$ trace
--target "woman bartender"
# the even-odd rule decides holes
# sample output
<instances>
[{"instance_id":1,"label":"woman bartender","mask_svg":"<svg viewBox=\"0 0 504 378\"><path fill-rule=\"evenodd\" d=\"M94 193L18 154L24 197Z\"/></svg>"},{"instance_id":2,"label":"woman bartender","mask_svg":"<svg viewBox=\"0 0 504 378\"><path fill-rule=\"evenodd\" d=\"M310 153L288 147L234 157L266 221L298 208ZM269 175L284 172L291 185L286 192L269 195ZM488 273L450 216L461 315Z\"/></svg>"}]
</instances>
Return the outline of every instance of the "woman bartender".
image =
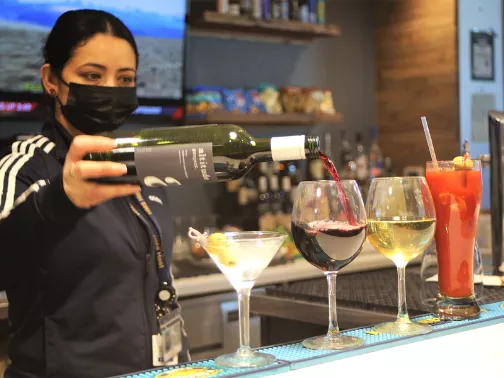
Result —
<instances>
[{"instance_id":1,"label":"woman bartender","mask_svg":"<svg viewBox=\"0 0 504 378\"><path fill-rule=\"evenodd\" d=\"M100 185L87 179L123 175L127 168L119 163L82 161L86 153L112 150L114 140L91 135L118 128L137 107L135 80L138 63L138 50L131 32L119 19L108 13L94 10L79 10L64 13L57 21L48 37L43 51L45 63L40 69L44 89L50 101L53 116L44 126L41 134L26 141L13 143L9 154L0 158L0 239L2 243L1 277L8 296L11 336L9 353L12 363L6 371L6 378L49 377L74 378L115 376L167 363L180 363L188 360L186 339L175 298L169 266L172 246L172 224L164 192L127 185Z\"/></svg>"}]
</instances>

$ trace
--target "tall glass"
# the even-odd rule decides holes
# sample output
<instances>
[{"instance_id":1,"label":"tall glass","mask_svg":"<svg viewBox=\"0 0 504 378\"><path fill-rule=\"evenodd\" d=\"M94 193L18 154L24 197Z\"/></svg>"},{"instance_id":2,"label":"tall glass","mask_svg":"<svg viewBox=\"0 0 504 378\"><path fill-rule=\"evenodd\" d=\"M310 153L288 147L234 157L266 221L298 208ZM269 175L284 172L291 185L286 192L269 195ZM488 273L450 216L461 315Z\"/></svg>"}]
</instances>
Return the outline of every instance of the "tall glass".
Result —
<instances>
[{"instance_id":1,"label":"tall glass","mask_svg":"<svg viewBox=\"0 0 504 378\"><path fill-rule=\"evenodd\" d=\"M437 171L431 162L427 162L426 178L434 200L437 216L437 221L435 237L438 265L438 273L439 291L433 311L440 317L455 320L459 320L476 317L480 314L480 309L474 294L474 256L477 228L482 192L481 162L477 160L469 160L466 164L450 161L439 161Z\"/></svg>"},{"instance_id":2,"label":"tall glass","mask_svg":"<svg viewBox=\"0 0 504 378\"><path fill-rule=\"evenodd\" d=\"M361 249L366 237L366 216L361 194L355 181L322 181L302 182L298 187L292 215L292 225L291 230L294 242L301 254L308 262L324 272L328 282L329 316L329 326L327 335L304 340L303 345L309 349L336 350L342 350L360 347L365 344L361 338L341 335L338 327L336 305L336 281L337 273L356 258Z\"/></svg>"},{"instance_id":3,"label":"tall glass","mask_svg":"<svg viewBox=\"0 0 504 378\"><path fill-rule=\"evenodd\" d=\"M405 335L423 334L433 331L430 326L411 322L408 315L406 299L405 269L409 261L415 258L427 248L433 239L435 228L435 212L433 200L424 177L393 177L391 178L378 178L373 180L370 187L367 201L368 223L368 239L377 250L395 263L398 273L398 313L396 321L380 324L375 327L378 332Z\"/></svg>"},{"instance_id":4,"label":"tall glass","mask_svg":"<svg viewBox=\"0 0 504 378\"><path fill-rule=\"evenodd\" d=\"M420 272L420 296L423 307L427 311L432 312L438 297L439 292L438 277L438 270L439 272L437 250L434 242L432 243L423 254ZM483 281L484 277L484 267L481 252L476 241L474 251L473 273L474 279L474 296L479 303L484 297L484 285Z\"/></svg>"}]
</instances>

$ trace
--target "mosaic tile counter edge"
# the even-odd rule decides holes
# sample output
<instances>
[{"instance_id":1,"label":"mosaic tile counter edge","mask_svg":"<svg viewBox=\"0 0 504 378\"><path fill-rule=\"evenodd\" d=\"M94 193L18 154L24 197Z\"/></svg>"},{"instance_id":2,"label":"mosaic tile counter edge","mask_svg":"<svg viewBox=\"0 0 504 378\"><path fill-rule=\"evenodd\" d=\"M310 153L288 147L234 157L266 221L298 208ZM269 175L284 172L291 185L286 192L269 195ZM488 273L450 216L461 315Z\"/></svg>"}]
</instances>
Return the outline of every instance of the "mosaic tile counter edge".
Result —
<instances>
[{"instance_id":1,"label":"mosaic tile counter edge","mask_svg":"<svg viewBox=\"0 0 504 378\"><path fill-rule=\"evenodd\" d=\"M248 368L244 369L236 368L234 369L221 367L215 364L213 360L204 360L178 365L167 368L159 368L128 375L113 377L108 378L164 378L163 375L182 368L196 368L200 367L213 370L213 374L199 375L195 373L192 375L167 375L167 378L184 377L188 378L199 377L205 378L208 377L217 378L222 377L231 378L242 377L251 378L262 377L290 371L289 363L285 361L278 361L275 363L266 367L260 368Z\"/></svg>"},{"instance_id":2,"label":"mosaic tile counter edge","mask_svg":"<svg viewBox=\"0 0 504 378\"><path fill-rule=\"evenodd\" d=\"M174 367L155 369L134 374L110 378L155 378L160 375L184 367L192 368L203 367L216 370L215 374L205 376L234 378L241 376L249 378L262 377L288 371L368 353L387 348L391 348L418 341L425 340L494 324L504 323L504 301L482 305L483 312L478 319L461 321L440 321L431 314L414 318L413 321L430 322L434 329L432 333L424 335L406 337L402 336L383 334L377 334L373 332L373 327L367 327L344 331L343 334L361 337L365 339L365 346L358 349L343 352L315 351L304 348L300 342L271 346L263 348L258 348L258 350L275 355L279 362L264 368L248 369L234 369L222 368L216 365L213 360L199 361Z\"/></svg>"},{"instance_id":3,"label":"mosaic tile counter edge","mask_svg":"<svg viewBox=\"0 0 504 378\"><path fill-rule=\"evenodd\" d=\"M468 330L504 322L504 302L496 302L481 306L484 310L478 319L461 321L441 321L431 324L434 329L432 333L424 335L408 336L403 336L384 334L373 334L373 327L366 327L350 330L343 331L342 334L360 337L365 340L365 346L361 348L344 352L316 351L304 348L300 342L272 346L260 349L263 352L273 354L280 360L290 362L290 369L294 370L322 363L334 361L340 359L372 352L381 349L394 347L414 342L438 337L451 334L457 332ZM412 318L413 321L417 321L436 320L435 316L429 314Z\"/></svg>"}]
</instances>

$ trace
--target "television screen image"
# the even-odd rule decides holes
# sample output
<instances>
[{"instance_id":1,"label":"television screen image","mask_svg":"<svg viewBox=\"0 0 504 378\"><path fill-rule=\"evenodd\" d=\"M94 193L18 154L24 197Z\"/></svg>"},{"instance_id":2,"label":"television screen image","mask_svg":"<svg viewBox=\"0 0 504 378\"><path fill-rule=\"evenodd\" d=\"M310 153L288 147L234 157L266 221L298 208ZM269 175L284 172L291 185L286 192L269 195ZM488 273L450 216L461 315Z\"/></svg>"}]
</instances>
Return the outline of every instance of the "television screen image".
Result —
<instances>
[{"instance_id":1,"label":"television screen image","mask_svg":"<svg viewBox=\"0 0 504 378\"><path fill-rule=\"evenodd\" d=\"M43 63L42 50L46 37L59 16L67 10L80 9L98 9L110 12L122 20L132 32L135 37L140 55L140 62L137 74L137 93L141 99L165 99L178 100L183 98L183 76L186 0L3 0L0 9L0 92L23 93L41 93L41 87L39 69Z\"/></svg>"}]
</instances>

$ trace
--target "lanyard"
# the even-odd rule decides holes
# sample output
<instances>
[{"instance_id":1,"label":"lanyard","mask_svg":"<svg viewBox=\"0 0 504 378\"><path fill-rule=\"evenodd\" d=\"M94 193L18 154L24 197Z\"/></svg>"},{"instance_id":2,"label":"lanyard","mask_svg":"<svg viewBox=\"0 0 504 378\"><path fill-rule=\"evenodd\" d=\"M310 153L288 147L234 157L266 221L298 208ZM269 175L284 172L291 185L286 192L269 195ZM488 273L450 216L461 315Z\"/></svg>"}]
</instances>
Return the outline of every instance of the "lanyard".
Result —
<instances>
[{"instance_id":1,"label":"lanyard","mask_svg":"<svg viewBox=\"0 0 504 378\"><path fill-rule=\"evenodd\" d=\"M159 225L149 206L144 199L141 193L137 193L136 196L141 206L149 217L149 218L159 232L159 238L155 231L152 232L152 236L155 248L155 257L159 281L159 289L157 294L159 301L161 301L163 307L174 304L176 300L175 290L171 284L171 276L161 244L161 230ZM130 204L132 211L141 218L140 214L134 206Z\"/></svg>"}]
</instances>

